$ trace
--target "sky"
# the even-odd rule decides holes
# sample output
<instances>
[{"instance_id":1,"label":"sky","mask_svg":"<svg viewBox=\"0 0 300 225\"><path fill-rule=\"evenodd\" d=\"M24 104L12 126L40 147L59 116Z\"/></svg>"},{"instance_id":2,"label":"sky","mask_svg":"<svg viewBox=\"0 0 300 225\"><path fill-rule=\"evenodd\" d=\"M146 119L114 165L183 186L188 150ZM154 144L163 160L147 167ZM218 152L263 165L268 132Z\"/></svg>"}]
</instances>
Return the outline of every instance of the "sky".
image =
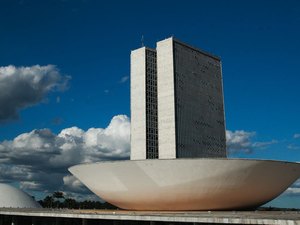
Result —
<instances>
[{"instance_id":1,"label":"sky","mask_svg":"<svg viewBox=\"0 0 300 225\"><path fill-rule=\"evenodd\" d=\"M22 189L39 199L54 191L64 191L66 195L80 199L95 199L94 195L89 191L67 171L68 167L76 164L95 161L128 159L130 152L130 51L145 45L154 48L157 41L173 36L184 42L219 56L222 61L228 156L232 158L257 158L300 162L300 87L300 69L299 65L300 39L300 2L295 0L275 1L249 1L217 0L211 1L191 0L181 1L159 0L145 1L47 0L0 0L0 182L9 183ZM267 206L300 208L300 179L281 195Z\"/></svg>"}]
</instances>

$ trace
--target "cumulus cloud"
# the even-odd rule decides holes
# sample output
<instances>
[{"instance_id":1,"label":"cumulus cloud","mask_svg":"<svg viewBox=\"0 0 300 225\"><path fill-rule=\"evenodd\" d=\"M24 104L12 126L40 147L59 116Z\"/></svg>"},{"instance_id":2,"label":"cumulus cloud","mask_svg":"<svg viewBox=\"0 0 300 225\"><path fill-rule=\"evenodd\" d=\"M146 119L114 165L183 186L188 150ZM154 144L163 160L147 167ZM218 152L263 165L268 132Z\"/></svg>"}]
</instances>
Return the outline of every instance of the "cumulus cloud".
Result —
<instances>
[{"instance_id":1,"label":"cumulus cloud","mask_svg":"<svg viewBox=\"0 0 300 225\"><path fill-rule=\"evenodd\" d=\"M277 140L273 140L266 142L253 142L252 139L256 134L256 132L248 132L243 130L239 130L233 131L227 130L226 133L226 142L227 150L231 153L235 153L240 152L249 153L253 152L254 149L262 149L266 148L270 145L274 144L278 142Z\"/></svg>"},{"instance_id":2,"label":"cumulus cloud","mask_svg":"<svg viewBox=\"0 0 300 225\"><path fill-rule=\"evenodd\" d=\"M30 132L21 134L12 140L0 142L0 181L5 182L10 182L19 181L22 188L31 191L47 191L52 192L58 190L62 190L81 193L88 191L74 177L69 174L67 168L75 164L107 160L129 159L130 146L130 123L129 118L125 115L114 116L107 128L91 128L86 131L76 127L67 128L62 130L59 134L55 134L48 129L34 130Z\"/></svg>"},{"instance_id":3,"label":"cumulus cloud","mask_svg":"<svg viewBox=\"0 0 300 225\"><path fill-rule=\"evenodd\" d=\"M81 182L73 176L71 175L67 175L63 177L63 179L64 185L68 187L68 190L76 193L83 193L85 192L85 188Z\"/></svg>"},{"instance_id":4,"label":"cumulus cloud","mask_svg":"<svg viewBox=\"0 0 300 225\"><path fill-rule=\"evenodd\" d=\"M289 195L295 196L296 194L296 196L300 196L300 179L298 179L295 183L284 192L284 194Z\"/></svg>"},{"instance_id":5,"label":"cumulus cloud","mask_svg":"<svg viewBox=\"0 0 300 225\"><path fill-rule=\"evenodd\" d=\"M7 140L0 142L0 182L20 182L20 187L28 191L40 191L51 192L59 190L74 196L75 193L79 197L87 196L93 198L91 193L73 176L67 170L68 167L76 164L93 162L105 160L113 160L128 159L130 154L130 119L125 115L118 115L113 117L109 124L106 128L92 128L85 130L75 127L66 128L57 134L48 129L35 130L21 134L12 140ZM256 135L255 132L240 131L226 131L228 151L233 152L250 152L256 149L264 148L276 142L277 141L263 142L253 142L252 138Z\"/></svg>"},{"instance_id":6,"label":"cumulus cloud","mask_svg":"<svg viewBox=\"0 0 300 225\"><path fill-rule=\"evenodd\" d=\"M241 150L245 152L250 152L252 149L252 145L251 140L250 142L251 137L255 136L255 132L248 132L241 130L233 131L227 130L226 133L226 141L227 149L232 152L240 151Z\"/></svg>"},{"instance_id":7,"label":"cumulus cloud","mask_svg":"<svg viewBox=\"0 0 300 225\"><path fill-rule=\"evenodd\" d=\"M17 67L10 65L11 66L0 67L0 123L18 118L18 112L22 109L36 104L42 101L45 97L50 91L64 90L67 86L68 81L70 77L61 75L59 71L56 66L52 65L43 66L37 65L29 67Z\"/></svg>"}]
</instances>

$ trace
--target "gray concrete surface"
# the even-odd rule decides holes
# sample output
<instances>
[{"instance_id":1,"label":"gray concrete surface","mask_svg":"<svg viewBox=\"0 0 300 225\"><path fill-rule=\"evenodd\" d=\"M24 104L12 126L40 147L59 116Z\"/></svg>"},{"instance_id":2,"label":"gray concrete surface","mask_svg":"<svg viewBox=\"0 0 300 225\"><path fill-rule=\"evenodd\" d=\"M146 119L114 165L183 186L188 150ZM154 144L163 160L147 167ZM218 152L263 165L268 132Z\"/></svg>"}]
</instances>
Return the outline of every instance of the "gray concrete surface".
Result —
<instances>
[{"instance_id":1,"label":"gray concrete surface","mask_svg":"<svg viewBox=\"0 0 300 225\"><path fill-rule=\"evenodd\" d=\"M108 210L78 210L56 209L58 210L50 209L24 209L0 208L0 215L20 216L43 217L68 218L89 219L108 220L121 221L119 220L132 221L168 222L192 223L207 224L213 223L222 224L269 224L296 225L300 225L300 211L205 211L165 212L143 211Z\"/></svg>"}]
</instances>

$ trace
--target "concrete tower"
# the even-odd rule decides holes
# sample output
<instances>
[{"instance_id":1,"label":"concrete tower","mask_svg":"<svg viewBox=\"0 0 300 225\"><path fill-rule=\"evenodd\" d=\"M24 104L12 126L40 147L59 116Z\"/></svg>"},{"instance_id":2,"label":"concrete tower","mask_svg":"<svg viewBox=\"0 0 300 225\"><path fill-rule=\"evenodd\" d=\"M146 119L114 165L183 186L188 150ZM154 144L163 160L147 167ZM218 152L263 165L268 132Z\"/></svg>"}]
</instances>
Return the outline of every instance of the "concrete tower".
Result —
<instances>
[{"instance_id":1,"label":"concrete tower","mask_svg":"<svg viewBox=\"0 0 300 225\"><path fill-rule=\"evenodd\" d=\"M131 58L131 159L145 159L158 158L162 159L179 158L212 157L226 157L225 132L221 64L220 59L207 53L183 43L173 38L169 38L157 43L156 51L144 47L131 52Z\"/></svg>"},{"instance_id":2,"label":"concrete tower","mask_svg":"<svg viewBox=\"0 0 300 225\"><path fill-rule=\"evenodd\" d=\"M151 159L158 158L158 131L157 108L157 73L156 52L155 50L143 47L143 48L138 49L131 52L131 124L131 159Z\"/></svg>"}]
</instances>

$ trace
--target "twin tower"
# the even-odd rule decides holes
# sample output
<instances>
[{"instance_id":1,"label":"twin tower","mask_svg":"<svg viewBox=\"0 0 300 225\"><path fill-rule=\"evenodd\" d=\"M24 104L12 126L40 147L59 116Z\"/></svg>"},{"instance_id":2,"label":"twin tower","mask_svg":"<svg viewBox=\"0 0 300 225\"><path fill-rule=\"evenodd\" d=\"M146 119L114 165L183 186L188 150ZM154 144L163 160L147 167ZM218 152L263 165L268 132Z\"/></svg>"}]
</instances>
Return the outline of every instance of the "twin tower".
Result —
<instances>
[{"instance_id":1,"label":"twin tower","mask_svg":"<svg viewBox=\"0 0 300 225\"><path fill-rule=\"evenodd\" d=\"M192 47L173 38L169 38L157 43L156 49L152 49L145 47L140 48L131 52L131 160L154 159L226 157L226 151L225 128L223 94L222 80L221 63L219 58L196 48Z\"/></svg>"}]
</instances>

